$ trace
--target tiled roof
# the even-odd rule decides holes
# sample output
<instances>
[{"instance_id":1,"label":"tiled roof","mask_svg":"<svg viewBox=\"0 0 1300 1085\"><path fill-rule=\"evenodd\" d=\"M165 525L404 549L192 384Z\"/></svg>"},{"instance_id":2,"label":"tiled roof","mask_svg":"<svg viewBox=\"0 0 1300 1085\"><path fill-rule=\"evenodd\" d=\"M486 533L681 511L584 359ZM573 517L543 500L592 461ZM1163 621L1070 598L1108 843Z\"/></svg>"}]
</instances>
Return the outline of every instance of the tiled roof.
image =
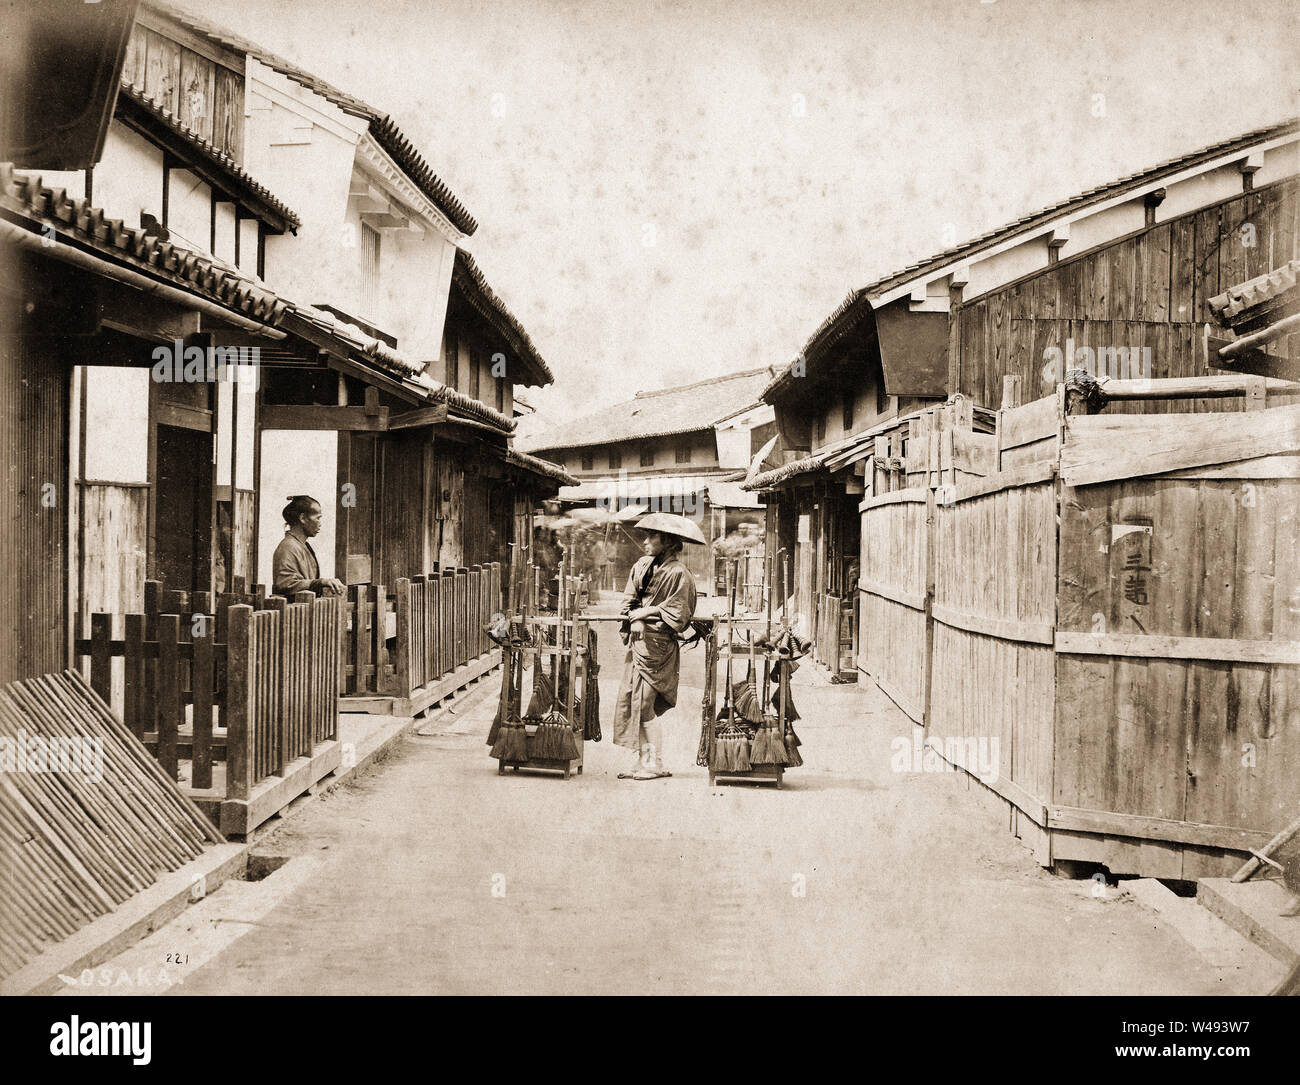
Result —
<instances>
[{"instance_id":1,"label":"tiled roof","mask_svg":"<svg viewBox=\"0 0 1300 1085\"><path fill-rule=\"evenodd\" d=\"M1300 119L1292 118L1280 123L1248 132L1195 150L1093 188L1029 214L877 280L861 289L870 296L876 297L919 276L928 270L946 266L965 256L973 256L983 249L1051 222L1065 214L1105 200L1164 177L1274 138L1300 132Z\"/></svg>"},{"instance_id":2,"label":"tiled roof","mask_svg":"<svg viewBox=\"0 0 1300 1085\"><path fill-rule=\"evenodd\" d=\"M144 6L174 20L193 32L231 51L252 57L261 63L327 99L344 111L367 120L373 137L407 174L416 185L452 223L459 230L468 236L477 230L477 222L446 184L436 174L390 116L337 88L293 63L230 31L161 0L145 0Z\"/></svg>"},{"instance_id":3,"label":"tiled roof","mask_svg":"<svg viewBox=\"0 0 1300 1085\"><path fill-rule=\"evenodd\" d=\"M543 386L553 383L554 375L536 348L526 331L501 298L492 290L472 256L463 250L457 249L453 271L453 284L459 288L473 307L504 336L511 348L529 370L529 379L516 382L530 386Z\"/></svg>"},{"instance_id":4,"label":"tiled roof","mask_svg":"<svg viewBox=\"0 0 1300 1085\"><path fill-rule=\"evenodd\" d=\"M14 173L12 163L0 163L0 209L54 228L134 268L220 304L251 319L273 325L290 304L260 282L209 256L147 234L143 229L125 226L122 220L106 218L104 212L84 199L70 199L64 189L52 189L41 184L39 176L30 177Z\"/></svg>"},{"instance_id":5,"label":"tiled roof","mask_svg":"<svg viewBox=\"0 0 1300 1085\"><path fill-rule=\"evenodd\" d=\"M894 289L994 246L1022 234L1030 234L1065 215L1112 198L1160 179L1271 139L1300 131L1300 119L1292 119L1215 143L1088 190L1017 219L851 291L835 312L825 319L809 337L800 353L806 364L816 351L825 354L831 333L839 331L842 322L860 319L862 302L872 302ZM793 361L764 390L764 398L788 384Z\"/></svg>"},{"instance_id":6,"label":"tiled roof","mask_svg":"<svg viewBox=\"0 0 1300 1085\"><path fill-rule=\"evenodd\" d=\"M219 149L208 139L181 121L158 101L146 95L143 89L124 81L120 86L117 109L129 112L133 106L153 117L192 145L196 151L212 163L229 181L236 194L250 196L252 205L260 203L268 208L293 231L301 225L299 217L267 189L253 178L227 153Z\"/></svg>"},{"instance_id":7,"label":"tiled roof","mask_svg":"<svg viewBox=\"0 0 1300 1085\"><path fill-rule=\"evenodd\" d=\"M563 485L569 486L577 484L577 480L561 467L551 462L511 448L506 455L506 461L534 473L554 480Z\"/></svg>"},{"instance_id":8,"label":"tiled roof","mask_svg":"<svg viewBox=\"0 0 1300 1085\"><path fill-rule=\"evenodd\" d=\"M1296 293L1300 280L1300 259L1292 261L1263 275L1231 287L1222 294L1209 299L1208 303L1220 324L1229 327L1257 318L1264 309L1273 309L1275 305L1296 300L1285 296Z\"/></svg>"},{"instance_id":9,"label":"tiled roof","mask_svg":"<svg viewBox=\"0 0 1300 1085\"><path fill-rule=\"evenodd\" d=\"M404 358L354 325L340 320L327 312L280 296L263 283L214 257L147 234L143 229L125 226L122 220L106 218L104 212L83 199L70 199L64 190L41 185L40 178L16 174L11 163L0 163L0 219L26 223L29 232L39 232L32 227L47 226L111 260L218 304L235 313L275 328L291 314L310 324L361 357L365 365L403 380L409 391L425 396L431 403L447 402L451 414L483 423L505 434L514 432L514 419L430 378L421 365Z\"/></svg>"},{"instance_id":10,"label":"tiled roof","mask_svg":"<svg viewBox=\"0 0 1300 1085\"><path fill-rule=\"evenodd\" d=\"M512 433L516 424L514 419L477 400L431 378L420 363L409 360L356 325L338 318L326 311L310 306L289 302L288 306L296 314L364 356L377 367L420 386L433 403L446 402L451 412L489 425L505 433Z\"/></svg>"},{"instance_id":11,"label":"tiled roof","mask_svg":"<svg viewBox=\"0 0 1300 1085\"><path fill-rule=\"evenodd\" d=\"M769 378L769 369L755 369L714 378L679 387L638 393L634 398L537 434L527 440L529 451L577 448L628 440L651 438L711 429L716 422L759 402L759 394Z\"/></svg>"}]
</instances>

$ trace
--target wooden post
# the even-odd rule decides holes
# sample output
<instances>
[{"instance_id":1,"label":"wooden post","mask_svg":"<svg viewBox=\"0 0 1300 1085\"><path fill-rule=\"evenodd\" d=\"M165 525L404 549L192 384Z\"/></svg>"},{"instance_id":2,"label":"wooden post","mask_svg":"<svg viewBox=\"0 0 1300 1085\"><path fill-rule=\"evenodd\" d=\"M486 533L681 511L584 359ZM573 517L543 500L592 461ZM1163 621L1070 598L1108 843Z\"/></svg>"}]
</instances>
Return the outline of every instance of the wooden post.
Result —
<instances>
[{"instance_id":1,"label":"wooden post","mask_svg":"<svg viewBox=\"0 0 1300 1085\"><path fill-rule=\"evenodd\" d=\"M191 759L191 786L196 789L206 789L212 787L212 744L214 676L214 622L205 619L200 635L193 638L193 657L191 669L191 680L193 696Z\"/></svg>"},{"instance_id":2,"label":"wooden post","mask_svg":"<svg viewBox=\"0 0 1300 1085\"><path fill-rule=\"evenodd\" d=\"M366 674L370 659L369 612L368 602L370 586L365 584L349 585L349 593L353 607L352 624L352 633L350 644L354 673L353 692L361 694L370 689Z\"/></svg>"},{"instance_id":3,"label":"wooden post","mask_svg":"<svg viewBox=\"0 0 1300 1085\"><path fill-rule=\"evenodd\" d=\"M1022 406L1022 377L1017 374L1008 374L1003 377L1001 409L1007 409Z\"/></svg>"},{"instance_id":4,"label":"wooden post","mask_svg":"<svg viewBox=\"0 0 1300 1085\"><path fill-rule=\"evenodd\" d=\"M387 683L387 674L389 661L387 643L387 616L389 609L388 596L384 586L380 584L374 586L374 597L372 626L374 635L374 649L373 654L375 673L371 688L377 693L382 693Z\"/></svg>"},{"instance_id":5,"label":"wooden post","mask_svg":"<svg viewBox=\"0 0 1300 1085\"><path fill-rule=\"evenodd\" d=\"M462 567L457 569L453 580L454 586L454 637L455 653L453 667L459 667L467 661L467 639L468 613L467 604L468 570Z\"/></svg>"},{"instance_id":6,"label":"wooden post","mask_svg":"<svg viewBox=\"0 0 1300 1085\"><path fill-rule=\"evenodd\" d=\"M109 613L97 613L91 614L91 670L90 683L93 690L107 703L111 704L111 633L112 617Z\"/></svg>"},{"instance_id":7,"label":"wooden post","mask_svg":"<svg viewBox=\"0 0 1300 1085\"><path fill-rule=\"evenodd\" d=\"M254 768L254 661L256 657L252 606L236 605L229 608L228 617L226 715L227 730L226 785L227 798L247 800L250 794Z\"/></svg>"},{"instance_id":8,"label":"wooden post","mask_svg":"<svg viewBox=\"0 0 1300 1085\"><path fill-rule=\"evenodd\" d=\"M399 697L409 698L413 689L411 669L411 634L412 616L411 581L407 578L399 578L396 583L395 607L396 619L396 651L393 686L390 692Z\"/></svg>"},{"instance_id":9,"label":"wooden post","mask_svg":"<svg viewBox=\"0 0 1300 1085\"><path fill-rule=\"evenodd\" d=\"M145 618L144 614L126 614L124 620L124 722L135 736L142 740L147 729L144 708L146 701L145 677L147 665L145 657L144 636Z\"/></svg>"},{"instance_id":10,"label":"wooden post","mask_svg":"<svg viewBox=\"0 0 1300 1085\"><path fill-rule=\"evenodd\" d=\"M158 701L156 754L160 764L172 780L178 780L178 729L183 710L180 686L179 662L180 616L175 614L163 614L158 616L158 665L157 688Z\"/></svg>"}]
</instances>

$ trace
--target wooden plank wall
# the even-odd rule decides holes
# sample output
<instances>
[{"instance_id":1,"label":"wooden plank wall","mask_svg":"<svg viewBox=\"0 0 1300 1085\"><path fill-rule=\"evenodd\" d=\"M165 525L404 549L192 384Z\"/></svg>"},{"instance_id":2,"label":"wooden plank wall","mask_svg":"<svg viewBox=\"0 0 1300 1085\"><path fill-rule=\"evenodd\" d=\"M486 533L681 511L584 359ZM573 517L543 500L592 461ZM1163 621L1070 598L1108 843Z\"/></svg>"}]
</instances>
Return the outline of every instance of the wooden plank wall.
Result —
<instances>
[{"instance_id":1,"label":"wooden plank wall","mask_svg":"<svg viewBox=\"0 0 1300 1085\"><path fill-rule=\"evenodd\" d=\"M861 553L859 664L914 721L923 721L929 670L928 621L928 505L932 500L927 489L920 487L889 493L863 502Z\"/></svg>"},{"instance_id":2,"label":"wooden plank wall","mask_svg":"<svg viewBox=\"0 0 1300 1085\"><path fill-rule=\"evenodd\" d=\"M962 304L955 314L956 389L982 405L995 408L1000 403L1003 375L1019 375L1026 401L1052 393L1055 382L1044 375L1044 353L1052 345L1063 349L1071 338L1077 347L1149 347L1154 377L1204 375L1208 370L1202 342L1202 324L1214 321L1207 300L1231 286L1284 264L1300 252L1300 185L1291 180L1248 193L1227 202L1165 222L1095 252L1056 264L1029 278ZM1156 410L1232 410L1240 407L1220 401L1212 405L1114 405L1112 412L1152 413Z\"/></svg>"},{"instance_id":3,"label":"wooden plank wall","mask_svg":"<svg viewBox=\"0 0 1300 1085\"><path fill-rule=\"evenodd\" d=\"M255 529L255 494L252 490L235 489L235 527L233 576L242 576L249 584L254 580L253 559L253 552Z\"/></svg>"},{"instance_id":4,"label":"wooden plank wall","mask_svg":"<svg viewBox=\"0 0 1300 1085\"><path fill-rule=\"evenodd\" d=\"M83 559L82 588L79 606L83 630L88 630L89 615L96 611L119 615L139 610L143 604L146 577L149 486L145 485L127 485L91 482L81 484L82 529L87 543Z\"/></svg>"},{"instance_id":5,"label":"wooden plank wall","mask_svg":"<svg viewBox=\"0 0 1300 1085\"><path fill-rule=\"evenodd\" d=\"M242 72L238 72L137 23L131 32L121 78L161 104L184 124L240 163L243 151L244 83Z\"/></svg>"},{"instance_id":6,"label":"wooden plank wall","mask_svg":"<svg viewBox=\"0 0 1300 1085\"><path fill-rule=\"evenodd\" d=\"M67 463L68 459L69 371L58 357L55 338L0 335L0 618L4 641L0 653L0 683L61 670L66 660Z\"/></svg>"},{"instance_id":7,"label":"wooden plank wall","mask_svg":"<svg viewBox=\"0 0 1300 1085\"><path fill-rule=\"evenodd\" d=\"M1296 555L1300 478L1270 478L1268 460L1234 478L1127 479L1066 489L1062 505L1059 622L1061 633L1088 634L1084 647L1109 636L1152 638L1102 644L1111 654L1057 654L1058 702L1054 800L1064 821L1088 822L1073 810L1110 811L1123 817L1097 820L1098 830L1121 836L1124 817L1162 820L1156 832L1202 846L1181 849L1176 843L1108 841L1112 863L1141 863L1156 876L1188 878L1229 873L1238 860L1222 851L1225 834L1201 827L1243 828L1269 834L1294 817L1300 771L1300 666L1247 661L1252 646L1300 643L1300 560ZM1160 638L1199 638L1176 644L1189 658L1162 658Z\"/></svg>"},{"instance_id":8,"label":"wooden plank wall","mask_svg":"<svg viewBox=\"0 0 1300 1085\"><path fill-rule=\"evenodd\" d=\"M390 434L378 443L381 476L378 488L381 531L381 558L379 570L372 569L371 582L394 584L411 570L425 567L425 520L427 475L426 460L426 440L418 434Z\"/></svg>"},{"instance_id":9,"label":"wooden plank wall","mask_svg":"<svg viewBox=\"0 0 1300 1085\"><path fill-rule=\"evenodd\" d=\"M1054 480L1050 468L1036 472L1011 472L988 479L988 492L935 506L933 649L930 732L945 741L959 739L997 745L997 778L982 781L1042 826L1043 810L1051 795L1054 706L1053 634L1056 584L1056 501Z\"/></svg>"}]
</instances>

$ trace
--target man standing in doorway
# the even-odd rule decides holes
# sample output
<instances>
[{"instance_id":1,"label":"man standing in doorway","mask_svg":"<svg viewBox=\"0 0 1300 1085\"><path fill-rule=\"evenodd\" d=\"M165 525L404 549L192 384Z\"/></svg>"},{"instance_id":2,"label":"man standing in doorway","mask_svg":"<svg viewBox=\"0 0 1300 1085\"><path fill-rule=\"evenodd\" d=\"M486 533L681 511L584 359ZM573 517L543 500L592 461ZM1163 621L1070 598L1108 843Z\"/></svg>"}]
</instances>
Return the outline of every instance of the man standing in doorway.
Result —
<instances>
[{"instance_id":1,"label":"man standing in doorway","mask_svg":"<svg viewBox=\"0 0 1300 1085\"><path fill-rule=\"evenodd\" d=\"M668 513L654 513L642 519L636 527L645 532L644 556L635 563L627 583L622 610L628 652L615 710L614 743L638 752L631 769L619 774L620 779L650 780L672 776L662 761L663 733L662 716L676 705L680 671L679 634L686 629L694 616L696 601L695 579L679 557L684 542L705 543L699 528L684 516Z\"/></svg>"}]
</instances>

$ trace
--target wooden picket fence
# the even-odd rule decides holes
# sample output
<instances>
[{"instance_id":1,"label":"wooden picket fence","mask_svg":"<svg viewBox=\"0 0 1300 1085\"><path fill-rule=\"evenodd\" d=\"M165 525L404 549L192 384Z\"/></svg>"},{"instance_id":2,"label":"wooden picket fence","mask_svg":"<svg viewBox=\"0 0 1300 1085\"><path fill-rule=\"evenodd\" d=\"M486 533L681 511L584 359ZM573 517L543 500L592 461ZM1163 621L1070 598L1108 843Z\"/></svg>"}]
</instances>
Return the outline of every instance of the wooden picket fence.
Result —
<instances>
[{"instance_id":1,"label":"wooden picket fence","mask_svg":"<svg viewBox=\"0 0 1300 1085\"><path fill-rule=\"evenodd\" d=\"M90 638L76 640L77 659L88 663L90 685L155 756L168 776L184 785L196 803L228 832L245 833L339 765L338 719L344 600L299 592L293 601L259 592L221 594L168 592L157 582L146 583L145 612L123 615L121 640L113 637L113 615L92 613ZM120 681L114 682L114 659L122 659Z\"/></svg>"},{"instance_id":2,"label":"wooden picket fence","mask_svg":"<svg viewBox=\"0 0 1300 1085\"><path fill-rule=\"evenodd\" d=\"M459 686L473 680L492 666L491 642L486 631L494 615L503 610L501 563L449 568L398 580L391 595L383 585L350 585L340 671L343 711L382 711L401 715L418 713Z\"/></svg>"}]
</instances>

